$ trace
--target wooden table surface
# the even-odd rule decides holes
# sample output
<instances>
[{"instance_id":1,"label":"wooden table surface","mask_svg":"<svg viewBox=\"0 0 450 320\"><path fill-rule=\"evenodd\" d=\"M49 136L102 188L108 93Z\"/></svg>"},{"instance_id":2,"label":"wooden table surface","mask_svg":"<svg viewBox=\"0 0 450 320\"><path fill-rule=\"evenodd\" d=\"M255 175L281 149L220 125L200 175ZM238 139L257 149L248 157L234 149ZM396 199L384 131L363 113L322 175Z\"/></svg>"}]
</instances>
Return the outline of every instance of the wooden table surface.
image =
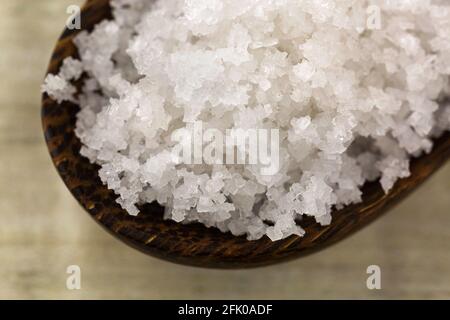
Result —
<instances>
[{"instance_id":1,"label":"wooden table surface","mask_svg":"<svg viewBox=\"0 0 450 320\"><path fill-rule=\"evenodd\" d=\"M95 224L79 206L66 189L52 165L43 140L40 122L40 85L53 47L67 17L66 9L69 4L81 4L82 0L1 0L0 6L0 164L0 299L49 299L135 298L139 299L164 298L270 299L373 298L450 298L450 165L446 166L409 198L382 218L352 237L320 253L289 263L260 269L231 271L209 270L180 266L148 257L117 241ZM379 265L382 273L382 290L371 291L366 288L366 270L369 265ZM66 267L77 264L81 269L81 290L67 290L66 285Z\"/></svg>"}]
</instances>

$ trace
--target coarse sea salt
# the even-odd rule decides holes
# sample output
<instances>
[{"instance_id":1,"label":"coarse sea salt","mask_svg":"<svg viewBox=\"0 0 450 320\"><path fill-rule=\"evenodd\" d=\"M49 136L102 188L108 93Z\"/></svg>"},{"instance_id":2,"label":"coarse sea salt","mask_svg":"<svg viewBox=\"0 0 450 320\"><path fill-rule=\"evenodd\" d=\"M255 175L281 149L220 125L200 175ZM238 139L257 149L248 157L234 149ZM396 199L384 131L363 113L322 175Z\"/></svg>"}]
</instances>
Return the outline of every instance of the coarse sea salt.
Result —
<instances>
[{"instance_id":1,"label":"coarse sea salt","mask_svg":"<svg viewBox=\"0 0 450 320\"><path fill-rule=\"evenodd\" d=\"M302 236L304 231L299 224L303 216L311 216L323 226L331 223L331 210L361 201L361 188L364 182L378 180L387 193L399 178L409 176L409 158L431 151L433 138L450 129L450 109L445 97L450 93L450 2L436 0L380 1L358 0L111 0L114 20L100 22L91 33L83 31L74 39L79 51L80 60L68 58L57 75L48 75L42 89L57 101L70 100L80 104L76 132L83 145L81 154L101 166L99 176L105 184L117 194L117 202L132 215L138 215L140 204L156 201L167 208L165 217L181 223L196 222L254 240L266 235L274 241L296 234ZM232 128L279 129L279 171L271 176L263 175L252 165L216 165L179 163L173 158L171 133L197 121L223 132ZM78 95L72 83L83 75L84 84Z\"/></svg>"}]
</instances>

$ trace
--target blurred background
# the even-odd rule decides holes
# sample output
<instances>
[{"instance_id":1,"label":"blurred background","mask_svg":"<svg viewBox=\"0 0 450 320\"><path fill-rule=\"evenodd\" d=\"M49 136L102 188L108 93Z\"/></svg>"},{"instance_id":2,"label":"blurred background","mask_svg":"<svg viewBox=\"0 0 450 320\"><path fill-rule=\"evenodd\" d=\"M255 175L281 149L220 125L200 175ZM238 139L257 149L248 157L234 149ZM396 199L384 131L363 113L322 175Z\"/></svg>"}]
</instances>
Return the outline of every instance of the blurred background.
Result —
<instances>
[{"instance_id":1,"label":"blurred background","mask_svg":"<svg viewBox=\"0 0 450 320\"><path fill-rule=\"evenodd\" d=\"M450 298L450 163L400 205L371 225L350 238L320 253L292 262L260 269L231 271L207 270L176 265L148 257L126 246L105 232L81 209L63 184L52 164L42 134L40 119L40 87L53 47L67 20L66 8L72 4L81 5L83 0L1 0L0 5L0 256L0 298L5 299L153 299L270 299L407 298ZM366 286L366 270L369 265L379 265L382 272L382 290L369 291ZM66 267L79 264L82 275L81 290L70 291L66 287Z\"/></svg>"}]
</instances>

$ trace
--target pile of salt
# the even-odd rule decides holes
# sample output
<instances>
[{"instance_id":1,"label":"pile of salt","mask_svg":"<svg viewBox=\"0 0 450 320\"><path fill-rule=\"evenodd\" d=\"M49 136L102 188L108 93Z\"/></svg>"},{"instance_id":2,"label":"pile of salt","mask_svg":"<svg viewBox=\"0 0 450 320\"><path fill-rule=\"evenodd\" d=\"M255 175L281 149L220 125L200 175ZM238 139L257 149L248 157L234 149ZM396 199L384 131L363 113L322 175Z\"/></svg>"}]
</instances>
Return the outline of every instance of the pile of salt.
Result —
<instances>
[{"instance_id":1,"label":"pile of salt","mask_svg":"<svg viewBox=\"0 0 450 320\"><path fill-rule=\"evenodd\" d=\"M92 33L83 32L75 39L81 60L67 59L58 75L49 75L42 89L55 99L77 101L81 108L78 117L76 132L83 144L81 154L102 167L99 174L103 182L118 195L117 201L132 215L138 215L138 204L155 201L167 207L166 217L183 223L196 221L235 235L246 235L251 240L267 235L274 241L296 234L305 234L298 222L304 215L312 216L323 225L330 224L332 209L361 201L361 185L379 178L386 192L391 189L396 180L409 175L409 158L432 150L431 138L450 129L450 108L437 102L450 93L450 4L444 1L422 0L398 1L338 0L168 0L162 1L134 0L112 0L114 20L99 23ZM200 121L206 127L225 133L229 129L279 129L279 170L271 175L262 175L258 165L222 165L179 163L173 153L172 133ZM367 28L365 15L369 7L378 15L380 29ZM72 81L79 79L82 73L86 74L85 84L75 100Z\"/></svg>"}]
</instances>

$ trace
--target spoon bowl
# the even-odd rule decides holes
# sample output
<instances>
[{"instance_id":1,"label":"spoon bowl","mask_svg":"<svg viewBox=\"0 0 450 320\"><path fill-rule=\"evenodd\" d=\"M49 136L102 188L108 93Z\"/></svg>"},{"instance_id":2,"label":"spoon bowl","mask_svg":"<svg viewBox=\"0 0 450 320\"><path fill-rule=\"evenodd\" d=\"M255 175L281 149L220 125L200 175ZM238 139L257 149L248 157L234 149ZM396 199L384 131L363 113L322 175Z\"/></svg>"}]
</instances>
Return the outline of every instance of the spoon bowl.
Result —
<instances>
[{"instance_id":1,"label":"spoon bowl","mask_svg":"<svg viewBox=\"0 0 450 320\"><path fill-rule=\"evenodd\" d=\"M307 231L304 237L293 236L275 243L266 237L256 241L247 241L245 237L239 237L197 224L184 225L163 219L164 208L156 204L147 204L142 207L138 217L129 216L115 201L116 195L102 183L98 175L99 167L80 155L81 144L74 132L78 105L68 102L58 103L44 93L42 103L42 120L45 137L54 165L68 188L77 200L95 220L116 237L131 246L152 256L178 263L196 266L220 268L247 268L273 264L297 258L315 252L339 241L367 225L385 212L421 184L450 158L450 136L448 132L440 138L435 140L432 152L411 161L411 177L398 181L390 192L385 194L378 182L368 183L363 187L363 201L333 212L331 225L322 227L311 218L304 219L300 225ZM66 29L59 40L52 56L47 73L57 74L64 59L70 56L78 57L77 50L72 40L81 31ZM92 30L94 26L102 20L111 18L111 9L108 0L90 0L84 5L81 15L83 30Z\"/></svg>"}]
</instances>

